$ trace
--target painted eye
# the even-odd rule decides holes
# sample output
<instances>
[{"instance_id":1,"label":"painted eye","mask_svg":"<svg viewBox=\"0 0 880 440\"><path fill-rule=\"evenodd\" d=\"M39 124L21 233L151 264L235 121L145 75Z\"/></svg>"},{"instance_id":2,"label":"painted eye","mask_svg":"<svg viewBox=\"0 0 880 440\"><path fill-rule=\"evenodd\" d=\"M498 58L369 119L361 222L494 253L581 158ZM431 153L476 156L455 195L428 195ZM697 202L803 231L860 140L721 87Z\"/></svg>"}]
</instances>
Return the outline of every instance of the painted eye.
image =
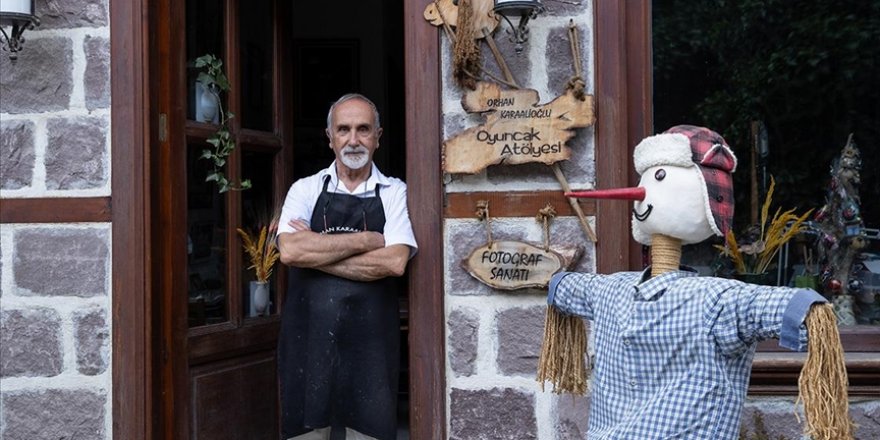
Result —
<instances>
[{"instance_id":1,"label":"painted eye","mask_svg":"<svg viewBox=\"0 0 880 440\"><path fill-rule=\"evenodd\" d=\"M655 175L654 176L657 181L661 181L666 177L666 173L664 169L658 169L655 173Z\"/></svg>"}]
</instances>

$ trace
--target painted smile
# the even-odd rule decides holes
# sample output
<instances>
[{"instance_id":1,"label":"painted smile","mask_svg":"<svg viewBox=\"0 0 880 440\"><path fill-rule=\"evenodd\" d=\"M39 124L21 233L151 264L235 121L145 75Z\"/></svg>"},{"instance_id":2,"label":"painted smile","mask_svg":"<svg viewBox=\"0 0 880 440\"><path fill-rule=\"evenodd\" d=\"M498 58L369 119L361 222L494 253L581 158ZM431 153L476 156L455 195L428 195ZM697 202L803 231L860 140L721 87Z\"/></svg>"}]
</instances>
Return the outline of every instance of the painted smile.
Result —
<instances>
[{"instance_id":1,"label":"painted smile","mask_svg":"<svg viewBox=\"0 0 880 440\"><path fill-rule=\"evenodd\" d=\"M653 205L652 204L648 204L647 208L644 213L640 214L633 208L632 212L635 218L639 221L644 221L648 218L651 213L653 209Z\"/></svg>"}]
</instances>

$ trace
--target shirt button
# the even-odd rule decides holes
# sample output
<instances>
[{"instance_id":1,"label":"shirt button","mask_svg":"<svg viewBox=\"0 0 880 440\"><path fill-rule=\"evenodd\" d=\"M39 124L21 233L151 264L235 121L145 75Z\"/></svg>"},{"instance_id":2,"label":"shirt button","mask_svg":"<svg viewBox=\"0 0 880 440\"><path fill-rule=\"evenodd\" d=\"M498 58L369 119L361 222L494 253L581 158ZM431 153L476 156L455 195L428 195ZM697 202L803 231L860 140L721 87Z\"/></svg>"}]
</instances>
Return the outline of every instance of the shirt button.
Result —
<instances>
[{"instance_id":1,"label":"shirt button","mask_svg":"<svg viewBox=\"0 0 880 440\"><path fill-rule=\"evenodd\" d=\"M624 337L623 342L625 346L630 346L631 342L629 338L625 338Z\"/></svg>"},{"instance_id":2,"label":"shirt button","mask_svg":"<svg viewBox=\"0 0 880 440\"><path fill-rule=\"evenodd\" d=\"M632 388L636 388L637 384L636 380L632 380L630 381L630 385Z\"/></svg>"}]
</instances>

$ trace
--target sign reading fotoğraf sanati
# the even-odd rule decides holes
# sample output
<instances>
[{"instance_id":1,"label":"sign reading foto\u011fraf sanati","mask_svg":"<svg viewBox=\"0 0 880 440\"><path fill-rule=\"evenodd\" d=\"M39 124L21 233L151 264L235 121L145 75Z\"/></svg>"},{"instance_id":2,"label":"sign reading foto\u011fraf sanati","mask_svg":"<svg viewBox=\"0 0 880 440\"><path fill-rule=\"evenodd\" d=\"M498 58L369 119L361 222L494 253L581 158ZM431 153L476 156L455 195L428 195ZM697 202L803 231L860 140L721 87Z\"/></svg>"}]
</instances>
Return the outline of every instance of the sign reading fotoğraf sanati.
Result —
<instances>
[{"instance_id":1,"label":"sign reading foto\u011fraf sanati","mask_svg":"<svg viewBox=\"0 0 880 440\"><path fill-rule=\"evenodd\" d=\"M475 90L467 92L462 99L462 106L469 113L486 113L486 123L467 129L444 142L444 171L448 173L474 174L493 164L519 164L535 162L549 164L569 159L571 152L566 142L575 135L573 129L591 126L595 120L592 96L587 95L583 101L569 93L559 96L548 104L538 105L539 99L537 91L529 89L503 90L495 83L479 82Z\"/></svg>"},{"instance_id":2,"label":"sign reading foto\u011fraf sanati","mask_svg":"<svg viewBox=\"0 0 880 440\"><path fill-rule=\"evenodd\" d=\"M462 262L462 267L480 281L494 288L508 290L527 288L542 288L548 285L552 275L560 271L565 265L564 258L558 253L552 250L546 250L525 242L513 241L497 241L477 248Z\"/></svg>"}]
</instances>

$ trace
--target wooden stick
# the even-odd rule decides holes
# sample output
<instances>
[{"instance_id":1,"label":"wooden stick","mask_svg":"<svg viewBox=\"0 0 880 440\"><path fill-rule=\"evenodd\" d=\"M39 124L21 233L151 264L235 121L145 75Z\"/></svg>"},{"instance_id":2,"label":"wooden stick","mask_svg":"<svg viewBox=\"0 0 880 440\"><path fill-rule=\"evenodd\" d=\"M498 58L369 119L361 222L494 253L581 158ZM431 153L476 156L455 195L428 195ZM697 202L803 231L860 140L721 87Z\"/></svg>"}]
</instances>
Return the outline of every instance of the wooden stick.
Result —
<instances>
[{"instance_id":1,"label":"wooden stick","mask_svg":"<svg viewBox=\"0 0 880 440\"><path fill-rule=\"evenodd\" d=\"M484 39L489 46L498 65L508 82L518 89L520 87L513 76L506 63L502 55L495 44L494 37L485 29L483 29Z\"/></svg>"},{"instance_id":2,"label":"wooden stick","mask_svg":"<svg viewBox=\"0 0 880 440\"><path fill-rule=\"evenodd\" d=\"M575 212L579 220L580 225L583 231L592 242L597 242L597 237L590 226L580 205L575 198L568 197L567 199L570 205ZM550 165L550 166L554 173L564 192L570 192L570 186L557 162Z\"/></svg>"}]
</instances>

